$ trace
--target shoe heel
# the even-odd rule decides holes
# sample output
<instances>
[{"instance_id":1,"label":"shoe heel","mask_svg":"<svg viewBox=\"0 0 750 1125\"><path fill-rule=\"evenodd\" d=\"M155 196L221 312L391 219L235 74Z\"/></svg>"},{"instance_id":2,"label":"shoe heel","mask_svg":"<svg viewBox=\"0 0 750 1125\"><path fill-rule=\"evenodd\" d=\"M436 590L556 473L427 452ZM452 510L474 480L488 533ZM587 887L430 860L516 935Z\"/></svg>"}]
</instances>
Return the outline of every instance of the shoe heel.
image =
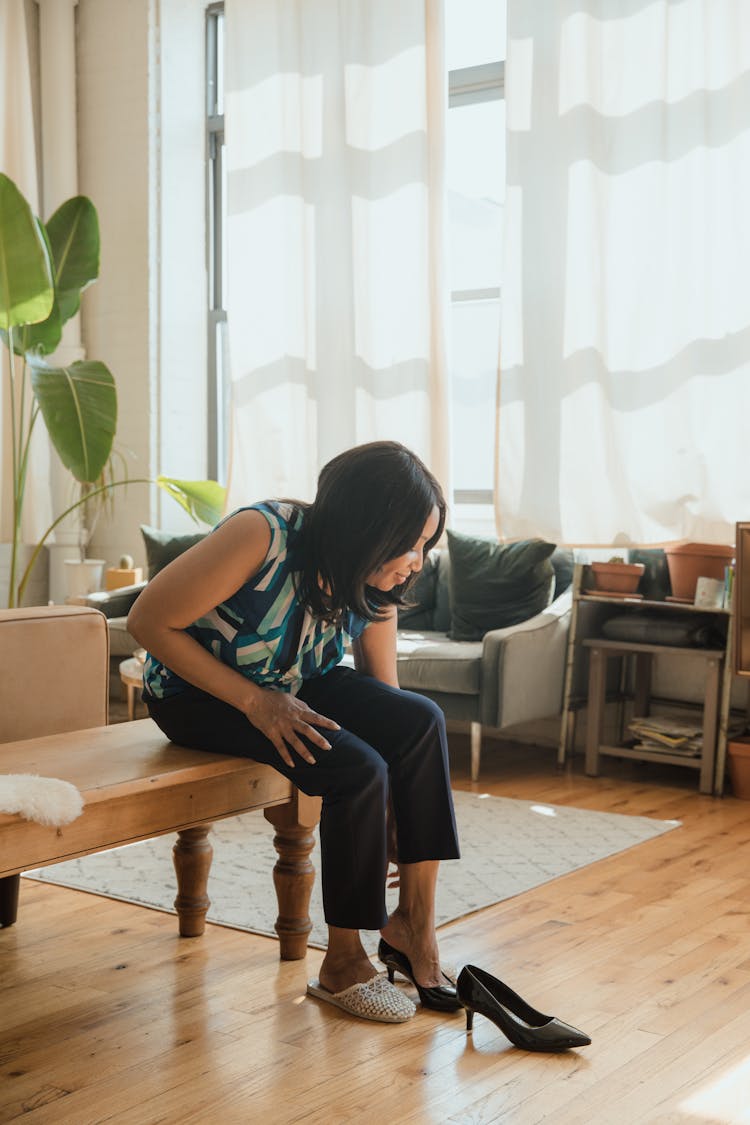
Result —
<instances>
[{"instance_id":1,"label":"shoe heel","mask_svg":"<svg viewBox=\"0 0 750 1125\"><path fill-rule=\"evenodd\" d=\"M386 966L387 970L387 974L389 983L393 984L395 976L395 970L390 964Z\"/></svg>"},{"instance_id":2,"label":"shoe heel","mask_svg":"<svg viewBox=\"0 0 750 1125\"><path fill-rule=\"evenodd\" d=\"M473 1020L474 1014L473 1010L467 1008L465 1009L466 1017L466 1031L467 1035L471 1033L473 1029Z\"/></svg>"}]
</instances>

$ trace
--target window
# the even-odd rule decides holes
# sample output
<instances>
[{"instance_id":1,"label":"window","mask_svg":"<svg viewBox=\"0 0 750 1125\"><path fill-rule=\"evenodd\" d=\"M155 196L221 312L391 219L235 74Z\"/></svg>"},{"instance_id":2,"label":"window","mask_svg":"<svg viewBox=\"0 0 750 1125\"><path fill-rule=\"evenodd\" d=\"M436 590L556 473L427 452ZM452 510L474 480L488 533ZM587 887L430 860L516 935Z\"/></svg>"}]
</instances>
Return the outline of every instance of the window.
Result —
<instances>
[{"instance_id":1,"label":"window","mask_svg":"<svg viewBox=\"0 0 750 1125\"><path fill-rule=\"evenodd\" d=\"M504 62L506 44L504 0L446 0L446 62L448 73L447 182L449 234L449 281L452 299L449 344L455 505L459 524L484 519L492 521L495 430L495 394L499 345L503 209L505 190L505 141Z\"/></svg>"},{"instance_id":2,"label":"window","mask_svg":"<svg viewBox=\"0 0 750 1125\"><path fill-rule=\"evenodd\" d=\"M208 232L208 451L208 475L225 484L228 466L229 384L225 301L226 284L224 235L226 212L226 183L224 153L223 77L224 39L224 4L212 4L207 8L206 63L208 180L207 186Z\"/></svg>"},{"instance_id":3,"label":"window","mask_svg":"<svg viewBox=\"0 0 750 1125\"><path fill-rule=\"evenodd\" d=\"M499 344L503 208L505 188L505 121L504 76L506 0L446 0L446 59L449 98L446 177L448 196L451 320L448 333L456 516L460 519L493 521L492 505L495 428L495 393ZM224 138L223 85L224 7L216 2L207 8L207 102L209 271L209 470L216 479L225 480L228 456L228 372L223 231L226 213L226 182L223 155Z\"/></svg>"}]
</instances>

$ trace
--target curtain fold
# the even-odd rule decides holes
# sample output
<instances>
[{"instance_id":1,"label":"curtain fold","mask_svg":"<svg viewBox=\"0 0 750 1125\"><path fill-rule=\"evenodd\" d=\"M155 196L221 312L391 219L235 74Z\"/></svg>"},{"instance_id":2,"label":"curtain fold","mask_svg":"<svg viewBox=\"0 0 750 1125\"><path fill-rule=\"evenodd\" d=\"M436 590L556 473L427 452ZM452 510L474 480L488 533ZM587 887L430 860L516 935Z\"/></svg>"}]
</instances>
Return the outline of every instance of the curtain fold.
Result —
<instances>
[{"instance_id":1,"label":"curtain fold","mask_svg":"<svg viewBox=\"0 0 750 1125\"><path fill-rule=\"evenodd\" d=\"M497 521L500 535L510 538L536 534L573 545L654 544L679 540L732 543L735 521L750 516L750 479L747 468L747 423L750 405L750 8L740 0L563 0L553 6L508 0L506 253L498 398Z\"/></svg>"},{"instance_id":2,"label":"curtain fold","mask_svg":"<svg viewBox=\"0 0 750 1125\"><path fill-rule=\"evenodd\" d=\"M4 0L0 5L0 170L12 179L26 198L35 214L39 213L37 161L38 153L32 91L31 47L24 0ZM50 447L41 421L35 428L29 461L22 522L22 540L35 544L52 521L49 479ZM7 348L0 346L0 461L2 468L0 487L0 542L11 540L13 523L12 460L12 443L10 417L10 375ZM16 357L16 370L19 387L16 399L20 400L21 359Z\"/></svg>"},{"instance_id":3,"label":"curtain fold","mask_svg":"<svg viewBox=\"0 0 750 1125\"><path fill-rule=\"evenodd\" d=\"M259 0L252 4L226 0L225 127L227 175L227 302L232 401L229 507L269 494L312 498L320 466L341 450L364 441L387 438L403 441L425 459L447 489L450 484L444 323L442 176L446 95L442 64L442 0Z\"/></svg>"}]
</instances>

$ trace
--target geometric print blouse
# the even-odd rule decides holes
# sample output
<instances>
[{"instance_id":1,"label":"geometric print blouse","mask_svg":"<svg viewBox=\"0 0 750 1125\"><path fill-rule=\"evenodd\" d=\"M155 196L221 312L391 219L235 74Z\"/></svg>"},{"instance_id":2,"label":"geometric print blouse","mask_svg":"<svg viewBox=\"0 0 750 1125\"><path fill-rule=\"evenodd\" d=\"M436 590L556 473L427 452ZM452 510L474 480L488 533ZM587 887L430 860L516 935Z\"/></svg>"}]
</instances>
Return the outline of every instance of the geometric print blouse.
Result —
<instances>
[{"instance_id":1,"label":"geometric print blouse","mask_svg":"<svg viewBox=\"0 0 750 1125\"><path fill-rule=\"evenodd\" d=\"M344 615L343 624L335 625L313 618L297 598L295 580L299 567L297 548L304 515L293 506L275 501L268 501L248 506L265 516L271 531L271 542L261 570L224 602L187 627L186 631L217 658L235 669L257 684L296 694L304 680L324 674L341 661L346 643L359 636L367 625L367 620L350 611ZM175 695L187 689L189 684L148 653L144 669L144 695L159 698Z\"/></svg>"}]
</instances>

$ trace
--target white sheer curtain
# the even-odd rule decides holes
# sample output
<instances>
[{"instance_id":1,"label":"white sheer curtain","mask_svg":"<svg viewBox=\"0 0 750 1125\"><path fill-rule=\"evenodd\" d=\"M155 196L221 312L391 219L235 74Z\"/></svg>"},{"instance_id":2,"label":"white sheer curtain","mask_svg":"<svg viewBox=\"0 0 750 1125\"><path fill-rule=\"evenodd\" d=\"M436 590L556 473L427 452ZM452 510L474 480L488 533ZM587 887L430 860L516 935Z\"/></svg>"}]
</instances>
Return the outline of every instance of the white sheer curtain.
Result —
<instances>
[{"instance_id":1,"label":"white sheer curtain","mask_svg":"<svg viewBox=\"0 0 750 1125\"><path fill-rule=\"evenodd\" d=\"M550 5L508 0L507 119L507 240L500 367L496 496L499 532L510 538L534 533L572 544L651 544L679 540L733 542L735 520L750 517L750 5L742 0L565 0Z\"/></svg>"},{"instance_id":2,"label":"white sheer curtain","mask_svg":"<svg viewBox=\"0 0 750 1125\"><path fill-rule=\"evenodd\" d=\"M33 108L30 48L24 0L3 0L0 4L0 170L12 179L38 215L37 148ZM36 427L29 464L22 523L22 537L25 542L35 543L52 520L49 478L50 450L42 422ZM0 490L0 542L9 541L12 535L12 444L9 408L9 368L6 348L0 345L0 460L2 467ZM17 360L16 367L19 379L21 363Z\"/></svg>"},{"instance_id":3,"label":"white sheer curtain","mask_svg":"<svg viewBox=\"0 0 750 1125\"><path fill-rule=\"evenodd\" d=\"M313 496L319 467L340 450L361 442L386 438L404 441L421 456L449 487L447 402L443 328L443 167L445 95L442 61L442 3L436 0L226 0L225 128L227 161L228 327L233 399L229 507L267 495Z\"/></svg>"}]
</instances>

